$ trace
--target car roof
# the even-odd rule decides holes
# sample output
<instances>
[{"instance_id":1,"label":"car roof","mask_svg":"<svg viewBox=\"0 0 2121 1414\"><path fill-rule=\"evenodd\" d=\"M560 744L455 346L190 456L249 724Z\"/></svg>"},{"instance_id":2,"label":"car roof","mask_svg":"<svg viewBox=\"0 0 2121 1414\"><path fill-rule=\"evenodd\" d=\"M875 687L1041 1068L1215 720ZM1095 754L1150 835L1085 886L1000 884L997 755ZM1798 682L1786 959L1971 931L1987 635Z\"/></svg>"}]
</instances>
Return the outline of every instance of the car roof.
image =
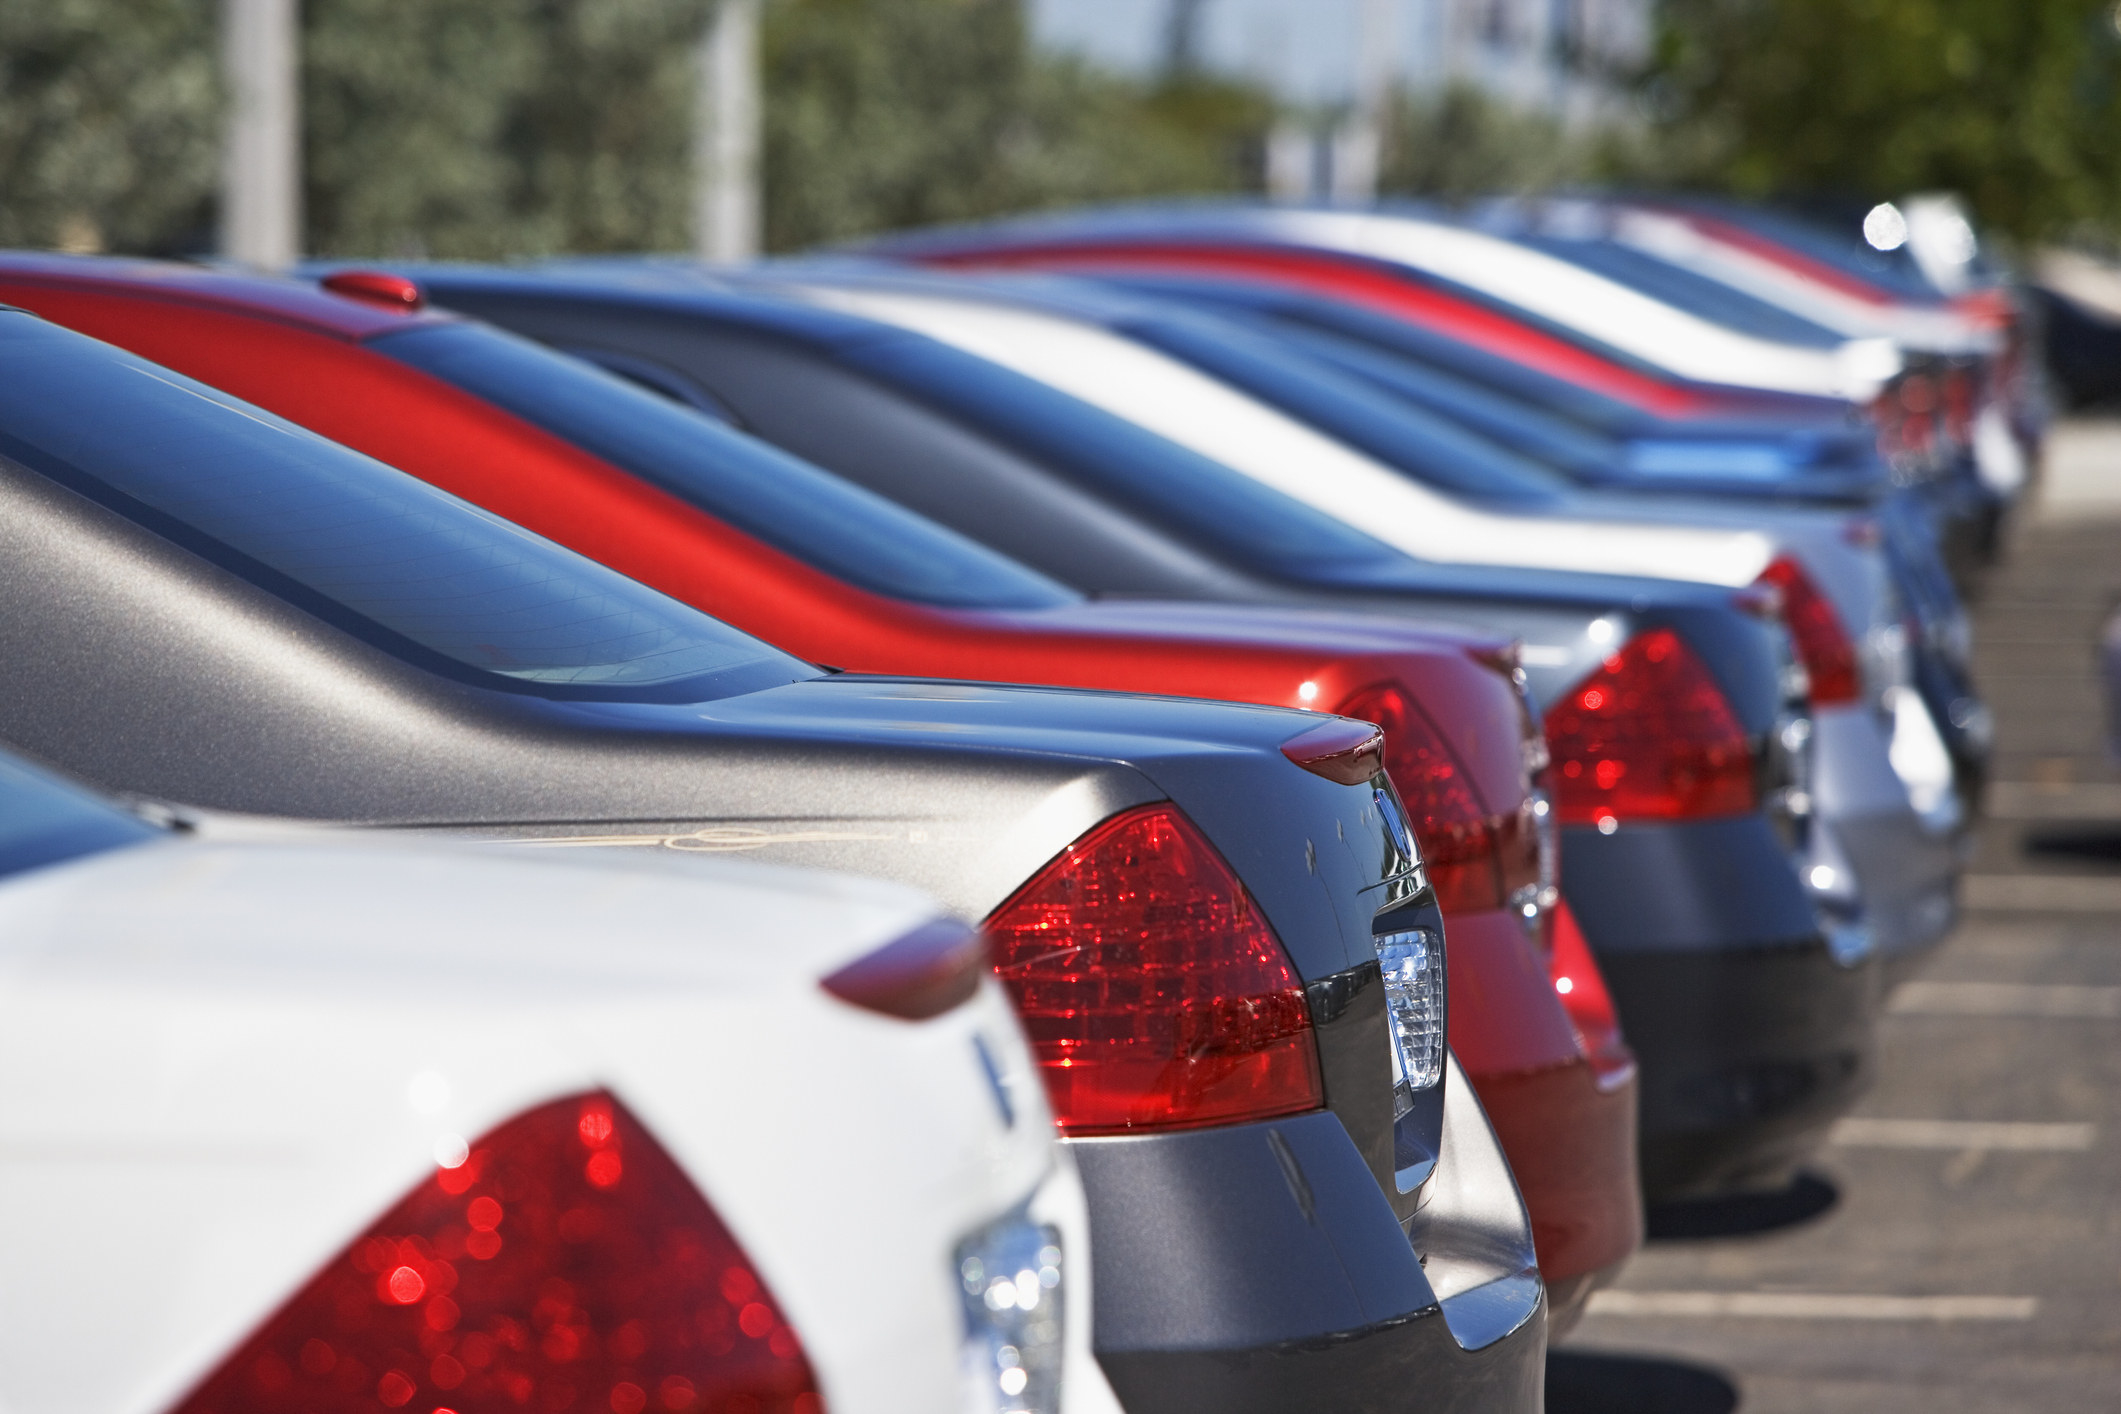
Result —
<instances>
[{"instance_id":1,"label":"car roof","mask_svg":"<svg viewBox=\"0 0 2121 1414\"><path fill-rule=\"evenodd\" d=\"M257 273L164 261L12 251L0 253L0 275L86 289L111 289L248 313L354 342L417 324L455 322L457 316L429 310L394 310L376 303L336 295L305 281L264 277Z\"/></svg>"}]
</instances>

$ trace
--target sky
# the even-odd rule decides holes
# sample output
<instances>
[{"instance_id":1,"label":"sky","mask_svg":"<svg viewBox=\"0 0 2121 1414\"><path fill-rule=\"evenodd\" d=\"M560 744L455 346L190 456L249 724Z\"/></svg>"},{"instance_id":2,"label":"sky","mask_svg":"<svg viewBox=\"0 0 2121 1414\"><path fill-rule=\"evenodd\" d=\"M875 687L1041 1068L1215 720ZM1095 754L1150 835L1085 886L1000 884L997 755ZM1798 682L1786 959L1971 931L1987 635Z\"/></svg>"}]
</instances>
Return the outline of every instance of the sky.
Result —
<instances>
[{"instance_id":1,"label":"sky","mask_svg":"<svg viewBox=\"0 0 2121 1414\"><path fill-rule=\"evenodd\" d=\"M1211 69L1239 72L1260 79L1293 103L1336 103L1352 95L1364 0L1206 0L1201 20L1202 58ZM1111 67L1137 72L1153 68L1160 58L1168 0L1031 0L1034 31L1045 46L1079 52ZM1436 51L1427 41L1441 14L1441 0L1385 0L1380 9L1390 16L1401 73L1418 75L1424 57Z\"/></svg>"}]
</instances>

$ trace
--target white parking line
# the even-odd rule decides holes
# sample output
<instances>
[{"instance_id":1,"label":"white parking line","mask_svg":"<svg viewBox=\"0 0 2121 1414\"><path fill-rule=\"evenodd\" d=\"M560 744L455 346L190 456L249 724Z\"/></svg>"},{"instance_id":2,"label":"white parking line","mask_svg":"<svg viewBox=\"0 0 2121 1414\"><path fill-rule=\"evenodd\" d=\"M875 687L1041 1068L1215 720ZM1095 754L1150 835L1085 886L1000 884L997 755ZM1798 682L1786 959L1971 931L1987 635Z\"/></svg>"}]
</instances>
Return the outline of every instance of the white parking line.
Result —
<instances>
[{"instance_id":1,"label":"white parking line","mask_svg":"<svg viewBox=\"0 0 2121 1414\"><path fill-rule=\"evenodd\" d=\"M1968 909L2013 912L2102 913L2121 912L2121 878L2065 875L1967 875L1962 882L1962 901Z\"/></svg>"},{"instance_id":2,"label":"white parking line","mask_svg":"<svg viewBox=\"0 0 2121 1414\"><path fill-rule=\"evenodd\" d=\"M2056 1152L2088 1150L2092 1145L2096 1128L2089 1123L1994 1122L1852 1117L1837 1121L1829 1132L1829 1142L1840 1146L1959 1151L1983 1149Z\"/></svg>"},{"instance_id":3,"label":"white parking line","mask_svg":"<svg viewBox=\"0 0 2121 1414\"><path fill-rule=\"evenodd\" d=\"M1894 990L1886 1010L1895 1015L1934 1015L2110 1019L2121 1018L2121 987L2077 985L2029 985L1998 983L1958 983L1909 981Z\"/></svg>"},{"instance_id":4,"label":"white parking line","mask_svg":"<svg viewBox=\"0 0 2121 1414\"><path fill-rule=\"evenodd\" d=\"M2103 782L2052 784L2036 782L1994 782L1989 786L1983 801L1982 813L1997 820L2121 820L2121 785Z\"/></svg>"},{"instance_id":5,"label":"white parking line","mask_svg":"<svg viewBox=\"0 0 2121 1414\"><path fill-rule=\"evenodd\" d=\"M1916 1321L2022 1321L2034 1318L2038 1299L2027 1296L1943 1296L1915 1297L1874 1294L1677 1291L1632 1291L1607 1289L1593 1294L1587 1309L1589 1315L1625 1317L1727 1317L1784 1319Z\"/></svg>"}]
</instances>

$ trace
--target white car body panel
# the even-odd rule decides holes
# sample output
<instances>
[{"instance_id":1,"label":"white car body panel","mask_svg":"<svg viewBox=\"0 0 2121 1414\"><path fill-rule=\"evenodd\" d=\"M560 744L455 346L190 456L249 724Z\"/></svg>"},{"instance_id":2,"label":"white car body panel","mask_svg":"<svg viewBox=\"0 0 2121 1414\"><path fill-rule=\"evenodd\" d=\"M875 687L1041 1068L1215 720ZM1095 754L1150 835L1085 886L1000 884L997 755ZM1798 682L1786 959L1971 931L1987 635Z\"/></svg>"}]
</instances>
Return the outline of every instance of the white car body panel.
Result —
<instances>
[{"instance_id":1,"label":"white car body panel","mask_svg":"<svg viewBox=\"0 0 2121 1414\"><path fill-rule=\"evenodd\" d=\"M1458 284L1586 336L1679 377L1708 383L1867 402L1901 369L1900 356L1887 339L1853 339L1835 349L1813 349L1752 336L1719 325L1544 252L1485 233L1402 215L1304 210L1262 213L1257 228L1291 242L1400 264Z\"/></svg>"},{"instance_id":2,"label":"white car body panel","mask_svg":"<svg viewBox=\"0 0 2121 1414\"><path fill-rule=\"evenodd\" d=\"M932 902L900 887L707 859L536 854L437 843L325 842L311 830L277 843L168 842L136 846L0 881L0 1065L16 1080L0 1117L0 1188L11 1260L0 1280L0 1408L11 1414L156 1414L171 1407L326 1263L436 1168L436 1156L545 1101L600 1088L617 1095L698 1184L780 1301L836 1414L958 1408L964 1322L953 1253L962 1236L1025 1202L1064 1233L1067 1410L1111 1414L1118 1409L1089 1351L1087 1215L1072 1165L1056 1143L1032 1059L997 983L946 1014L917 1024L868 1013L825 994L817 979L936 916ZM1018 1118L1007 1126L974 1038L993 1056Z\"/></svg>"}]
</instances>

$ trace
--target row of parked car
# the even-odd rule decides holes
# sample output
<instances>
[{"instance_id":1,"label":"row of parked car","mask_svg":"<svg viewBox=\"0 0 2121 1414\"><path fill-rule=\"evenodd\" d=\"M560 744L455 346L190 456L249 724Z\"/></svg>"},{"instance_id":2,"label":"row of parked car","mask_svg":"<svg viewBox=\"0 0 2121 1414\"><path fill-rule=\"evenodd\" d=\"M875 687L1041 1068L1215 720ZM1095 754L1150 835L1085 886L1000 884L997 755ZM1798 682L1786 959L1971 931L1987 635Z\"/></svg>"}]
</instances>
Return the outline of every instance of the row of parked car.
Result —
<instances>
[{"instance_id":1,"label":"row of parked car","mask_svg":"<svg viewBox=\"0 0 2121 1414\"><path fill-rule=\"evenodd\" d=\"M19 1086L0 1144L19 1251L0 1301L0 1400L12 1409L470 1413L1539 1409L1546 1348L1642 1243L1645 1205L1782 1183L1869 1079L1879 992L1944 935L1989 737L1955 582L1978 565L2035 459L2044 413L2011 291L1970 260L1956 288L1899 250L1754 208L1610 199L1455 210L1144 206L903 235L847 252L731 270L642 257L511 266L321 265L288 277L110 258L0 254L0 744L0 937Z\"/></svg>"}]
</instances>

